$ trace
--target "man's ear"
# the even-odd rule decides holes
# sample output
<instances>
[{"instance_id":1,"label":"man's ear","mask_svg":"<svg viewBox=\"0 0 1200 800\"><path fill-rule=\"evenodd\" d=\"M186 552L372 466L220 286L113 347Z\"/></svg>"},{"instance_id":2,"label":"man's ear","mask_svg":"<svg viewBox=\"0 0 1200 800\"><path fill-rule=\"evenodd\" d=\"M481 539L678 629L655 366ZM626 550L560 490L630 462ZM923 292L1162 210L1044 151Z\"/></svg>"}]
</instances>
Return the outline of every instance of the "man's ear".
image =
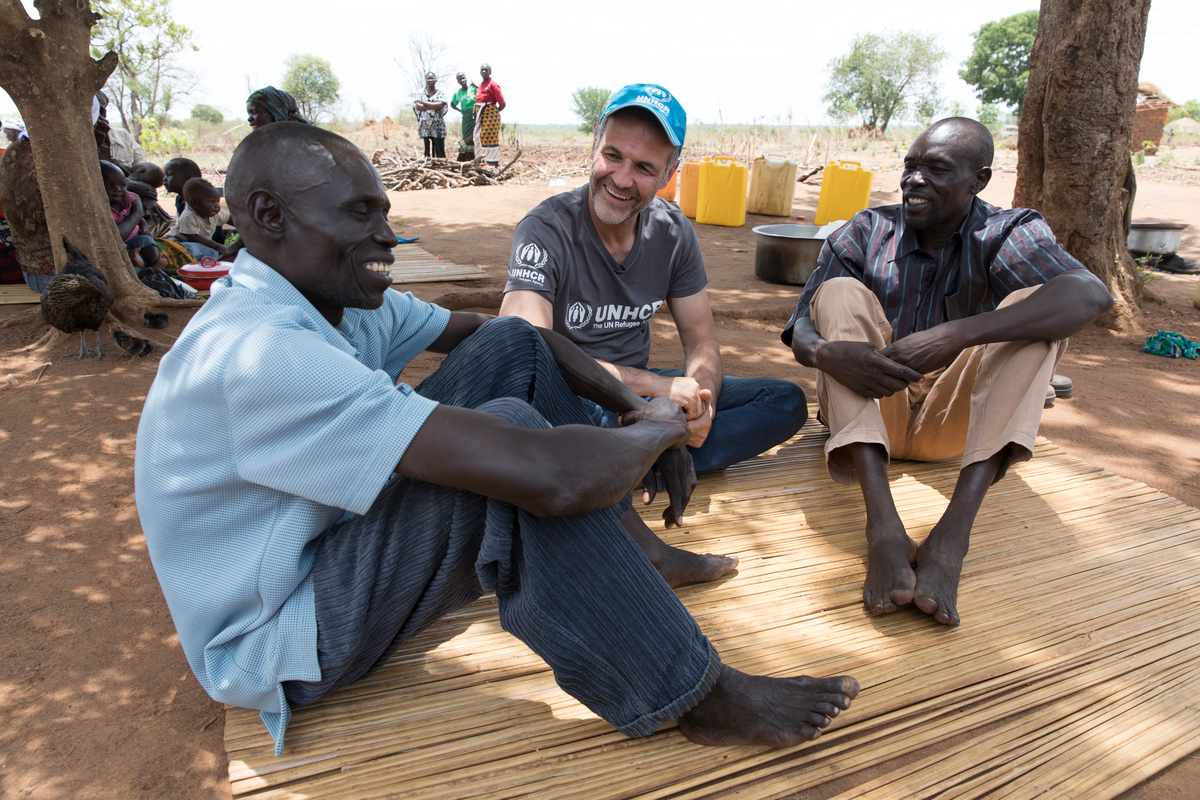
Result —
<instances>
[{"instance_id":1,"label":"man's ear","mask_svg":"<svg viewBox=\"0 0 1200 800\"><path fill-rule=\"evenodd\" d=\"M250 223L262 236L271 241L278 241L282 239L284 232L286 211L281 201L270 192L265 189L260 189L252 192L246 200L247 214Z\"/></svg>"},{"instance_id":2,"label":"man's ear","mask_svg":"<svg viewBox=\"0 0 1200 800\"><path fill-rule=\"evenodd\" d=\"M679 162L677 161L675 165L669 170L667 172L665 176L661 181L657 191L662 191L671 180L676 173L678 169Z\"/></svg>"},{"instance_id":3,"label":"man's ear","mask_svg":"<svg viewBox=\"0 0 1200 800\"><path fill-rule=\"evenodd\" d=\"M989 183L992 176L992 168L990 166L979 169L976 174L971 187L971 195L978 195Z\"/></svg>"}]
</instances>

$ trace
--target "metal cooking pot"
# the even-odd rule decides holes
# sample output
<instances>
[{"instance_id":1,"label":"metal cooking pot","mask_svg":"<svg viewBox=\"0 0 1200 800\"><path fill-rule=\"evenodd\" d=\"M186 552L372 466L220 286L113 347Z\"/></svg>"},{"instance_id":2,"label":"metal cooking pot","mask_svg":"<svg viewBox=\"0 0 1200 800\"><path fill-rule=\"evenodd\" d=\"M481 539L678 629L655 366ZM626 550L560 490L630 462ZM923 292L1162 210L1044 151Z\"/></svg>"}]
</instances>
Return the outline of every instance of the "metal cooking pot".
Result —
<instances>
[{"instance_id":1,"label":"metal cooking pot","mask_svg":"<svg viewBox=\"0 0 1200 800\"><path fill-rule=\"evenodd\" d=\"M757 235L754 274L765 281L795 285L803 285L817 265L817 258L828 234L828 226L804 224L774 224L754 227L753 231Z\"/></svg>"},{"instance_id":2,"label":"metal cooking pot","mask_svg":"<svg viewBox=\"0 0 1200 800\"><path fill-rule=\"evenodd\" d=\"M1158 222L1133 222L1127 240L1127 250L1139 256L1152 255L1167 258L1175 255L1181 242L1181 233L1189 226L1185 224Z\"/></svg>"}]
</instances>

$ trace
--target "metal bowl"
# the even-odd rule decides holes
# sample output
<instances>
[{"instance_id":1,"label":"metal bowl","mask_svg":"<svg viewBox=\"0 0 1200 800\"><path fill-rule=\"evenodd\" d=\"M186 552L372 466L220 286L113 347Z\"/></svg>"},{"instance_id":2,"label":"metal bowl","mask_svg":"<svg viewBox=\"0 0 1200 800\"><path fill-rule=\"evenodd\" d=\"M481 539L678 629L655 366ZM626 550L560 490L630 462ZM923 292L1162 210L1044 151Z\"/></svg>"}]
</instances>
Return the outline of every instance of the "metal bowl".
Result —
<instances>
[{"instance_id":1,"label":"metal bowl","mask_svg":"<svg viewBox=\"0 0 1200 800\"><path fill-rule=\"evenodd\" d=\"M757 235L755 255L755 275L765 281L794 285L803 285L817 265L817 258L828 234L825 227L808 224L774 224L754 227L753 231Z\"/></svg>"},{"instance_id":2,"label":"metal bowl","mask_svg":"<svg viewBox=\"0 0 1200 800\"><path fill-rule=\"evenodd\" d=\"M1158 222L1133 222L1127 240L1127 250L1138 256L1160 256L1166 259L1175 255L1180 245L1182 231L1189 226L1185 224Z\"/></svg>"}]
</instances>

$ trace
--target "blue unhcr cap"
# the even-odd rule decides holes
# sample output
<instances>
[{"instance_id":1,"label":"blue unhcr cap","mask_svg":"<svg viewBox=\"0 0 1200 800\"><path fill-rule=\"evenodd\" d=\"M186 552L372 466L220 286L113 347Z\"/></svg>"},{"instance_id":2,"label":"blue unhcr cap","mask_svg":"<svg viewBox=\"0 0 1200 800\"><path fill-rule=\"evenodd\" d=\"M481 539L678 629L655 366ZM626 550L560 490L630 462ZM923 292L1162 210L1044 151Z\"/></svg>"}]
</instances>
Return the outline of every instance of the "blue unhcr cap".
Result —
<instances>
[{"instance_id":1,"label":"blue unhcr cap","mask_svg":"<svg viewBox=\"0 0 1200 800\"><path fill-rule=\"evenodd\" d=\"M651 112L659 120L673 145L682 147L686 133L686 113L683 108L667 90L656 84L629 84L614 92L600 119L602 120L619 109L634 106L641 107Z\"/></svg>"}]
</instances>

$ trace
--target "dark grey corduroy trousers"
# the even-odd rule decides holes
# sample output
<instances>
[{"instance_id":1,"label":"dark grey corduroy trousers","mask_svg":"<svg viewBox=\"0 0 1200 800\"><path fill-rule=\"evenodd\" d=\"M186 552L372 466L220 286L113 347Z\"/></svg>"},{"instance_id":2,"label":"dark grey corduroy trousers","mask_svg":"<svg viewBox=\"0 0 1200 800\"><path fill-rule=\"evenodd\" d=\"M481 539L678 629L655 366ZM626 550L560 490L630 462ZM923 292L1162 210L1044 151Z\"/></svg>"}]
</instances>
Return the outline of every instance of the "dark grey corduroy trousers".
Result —
<instances>
[{"instance_id":1,"label":"dark grey corduroy trousers","mask_svg":"<svg viewBox=\"0 0 1200 800\"><path fill-rule=\"evenodd\" d=\"M614 508L572 517L541 518L506 503L472 493L396 476L383 490L368 513L351 519L325 533L318 544L314 567L320 682L285 681L285 692L291 705L306 705L380 669L406 639L490 590L497 594L501 626L522 640L552 667L559 686L628 736L644 736L697 704L715 684L720 670L720 658L685 608L624 530L620 521L629 499ZM525 321L511 317L489 321L449 355L441 367L416 389L420 394L442 403L481 410L528 429L591 423L580 400L569 390L541 336Z\"/></svg>"}]
</instances>

